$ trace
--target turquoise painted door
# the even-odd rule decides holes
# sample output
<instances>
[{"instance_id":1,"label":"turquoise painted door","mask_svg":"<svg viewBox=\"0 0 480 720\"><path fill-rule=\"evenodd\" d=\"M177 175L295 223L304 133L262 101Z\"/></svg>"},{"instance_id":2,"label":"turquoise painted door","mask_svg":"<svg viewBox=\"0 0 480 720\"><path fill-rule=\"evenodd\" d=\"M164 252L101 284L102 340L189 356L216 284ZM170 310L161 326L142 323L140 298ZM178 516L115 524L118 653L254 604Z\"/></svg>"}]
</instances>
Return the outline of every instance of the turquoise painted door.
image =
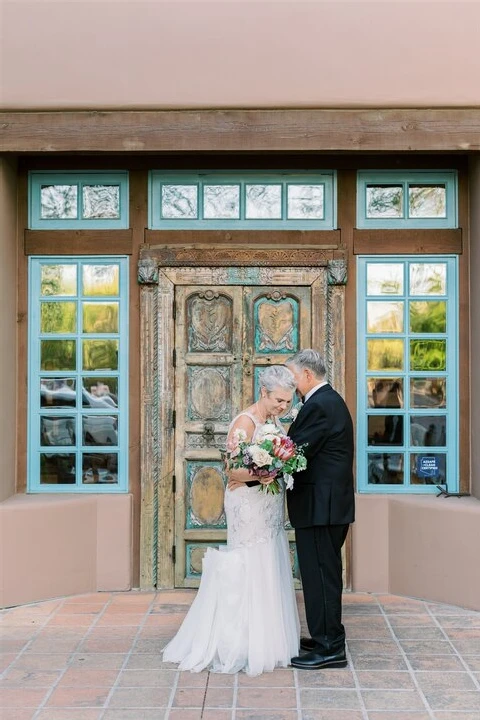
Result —
<instances>
[{"instance_id":1,"label":"turquoise painted door","mask_svg":"<svg viewBox=\"0 0 480 720\"><path fill-rule=\"evenodd\" d=\"M177 586L198 587L203 556L208 546L216 546L226 542L226 526L223 505L225 478L221 458L231 418L254 400L258 391L259 374L264 367L284 361L300 348L311 345L311 287L229 286L186 286L176 288L176 295L175 440L175 546L176 550L175 581Z\"/></svg>"}]
</instances>

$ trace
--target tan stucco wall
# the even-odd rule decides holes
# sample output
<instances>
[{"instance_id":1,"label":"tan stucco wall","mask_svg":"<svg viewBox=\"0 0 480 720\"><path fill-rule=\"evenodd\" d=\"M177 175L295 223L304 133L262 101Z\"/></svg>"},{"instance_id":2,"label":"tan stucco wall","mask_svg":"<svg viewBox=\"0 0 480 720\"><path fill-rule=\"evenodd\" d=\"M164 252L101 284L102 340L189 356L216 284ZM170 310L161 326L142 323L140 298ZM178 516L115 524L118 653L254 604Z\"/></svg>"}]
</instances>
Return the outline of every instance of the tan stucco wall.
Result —
<instances>
[{"instance_id":1,"label":"tan stucco wall","mask_svg":"<svg viewBox=\"0 0 480 720\"><path fill-rule=\"evenodd\" d=\"M478 281L480 274L480 158L476 156L470 160L470 261L471 315L470 320L471 332L471 434L473 439L480 437L480 365L479 361L480 355L480 314L478 310L480 306L480 285ZM471 468L471 491L476 498L480 499L480 442L473 441L471 445L472 449Z\"/></svg>"},{"instance_id":2,"label":"tan stucco wall","mask_svg":"<svg viewBox=\"0 0 480 720\"><path fill-rule=\"evenodd\" d=\"M16 495L0 504L0 608L60 596L102 590L127 590L131 588L131 575L132 499L130 495L87 496L66 496Z\"/></svg>"},{"instance_id":3,"label":"tan stucco wall","mask_svg":"<svg viewBox=\"0 0 480 720\"><path fill-rule=\"evenodd\" d=\"M197 1L78 0L3 0L2 73L0 85L0 108L141 108L223 107L464 106L478 105L480 3L471 2L433 2L429 0L386 2L353 2L229 0Z\"/></svg>"},{"instance_id":4,"label":"tan stucco wall","mask_svg":"<svg viewBox=\"0 0 480 720\"><path fill-rule=\"evenodd\" d=\"M16 171L15 162L0 158L0 367L1 389L0 436L0 502L15 493L16 405L17 373L16 350L16 191Z\"/></svg>"},{"instance_id":5,"label":"tan stucco wall","mask_svg":"<svg viewBox=\"0 0 480 720\"><path fill-rule=\"evenodd\" d=\"M371 496L361 495L356 498L356 521L353 527L353 587L354 591L387 592L399 595L411 596L480 610L480 566L478 562L478 549L480 545L480 501L474 498L453 498L417 496Z\"/></svg>"}]
</instances>

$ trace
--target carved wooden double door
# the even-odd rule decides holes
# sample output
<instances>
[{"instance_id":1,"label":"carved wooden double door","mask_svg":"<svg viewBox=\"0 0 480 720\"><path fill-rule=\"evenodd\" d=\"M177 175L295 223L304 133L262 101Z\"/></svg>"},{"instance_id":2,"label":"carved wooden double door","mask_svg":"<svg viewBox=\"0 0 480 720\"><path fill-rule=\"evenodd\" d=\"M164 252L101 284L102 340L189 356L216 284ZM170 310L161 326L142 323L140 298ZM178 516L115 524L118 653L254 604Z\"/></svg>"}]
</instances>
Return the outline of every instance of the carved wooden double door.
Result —
<instances>
[{"instance_id":1,"label":"carved wooden double door","mask_svg":"<svg viewBox=\"0 0 480 720\"><path fill-rule=\"evenodd\" d=\"M311 285L299 286L248 286L236 285L214 286L176 286L175 293L175 456L175 586L195 587L199 582L202 558L207 547L225 543L226 529L223 501L225 482L220 451L224 448L229 425L233 417L256 399L259 388L259 374L266 366L283 362L300 348L310 346L312 339Z\"/></svg>"}]
</instances>

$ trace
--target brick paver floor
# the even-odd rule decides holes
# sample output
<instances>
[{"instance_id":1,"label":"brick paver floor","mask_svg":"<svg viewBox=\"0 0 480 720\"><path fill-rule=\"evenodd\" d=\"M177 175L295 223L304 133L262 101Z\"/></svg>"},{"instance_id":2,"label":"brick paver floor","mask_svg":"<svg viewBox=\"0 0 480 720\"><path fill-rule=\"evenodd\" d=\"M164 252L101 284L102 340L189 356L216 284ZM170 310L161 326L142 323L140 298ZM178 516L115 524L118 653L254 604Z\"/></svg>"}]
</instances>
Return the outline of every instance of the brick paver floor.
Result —
<instances>
[{"instance_id":1,"label":"brick paver floor","mask_svg":"<svg viewBox=\"0 0 480 720\"><path fill-rule=\"evenodd\" d=\"M8 609L1 613L1 660L0 719L9 720L480 720L480 612L391 595L351 594L344 595L344 621L347 629L349 668L313 671L282 669L253 678L244 675L178 672L176 666L162 662L160 651L177 629L194 596L194 591L181 590L152 593L99 593L59 599Z\"/></svg>"}]
</instances>

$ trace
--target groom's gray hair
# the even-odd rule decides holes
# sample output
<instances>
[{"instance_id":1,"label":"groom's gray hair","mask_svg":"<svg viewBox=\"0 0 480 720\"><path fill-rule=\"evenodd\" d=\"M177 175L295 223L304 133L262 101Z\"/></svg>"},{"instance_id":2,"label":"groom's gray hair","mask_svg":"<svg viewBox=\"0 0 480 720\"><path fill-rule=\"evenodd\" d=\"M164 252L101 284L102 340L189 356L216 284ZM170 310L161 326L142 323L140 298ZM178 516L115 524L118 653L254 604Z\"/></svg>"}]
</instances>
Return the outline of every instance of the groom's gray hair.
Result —
<instances>
[{"instance_id":1,"label":"groom's gray hair","mask_svg":"<svg viewBox=\"0 0 480 720\"><path fill-rule=\"evenodd\" d=\"M326 374L326 368L324 359L318 352L310 348L301 350L286 361L286 365L295 365L296 368L302 369L307 368L319 378L324 378Z\"/></svg>"}]
</instances>

